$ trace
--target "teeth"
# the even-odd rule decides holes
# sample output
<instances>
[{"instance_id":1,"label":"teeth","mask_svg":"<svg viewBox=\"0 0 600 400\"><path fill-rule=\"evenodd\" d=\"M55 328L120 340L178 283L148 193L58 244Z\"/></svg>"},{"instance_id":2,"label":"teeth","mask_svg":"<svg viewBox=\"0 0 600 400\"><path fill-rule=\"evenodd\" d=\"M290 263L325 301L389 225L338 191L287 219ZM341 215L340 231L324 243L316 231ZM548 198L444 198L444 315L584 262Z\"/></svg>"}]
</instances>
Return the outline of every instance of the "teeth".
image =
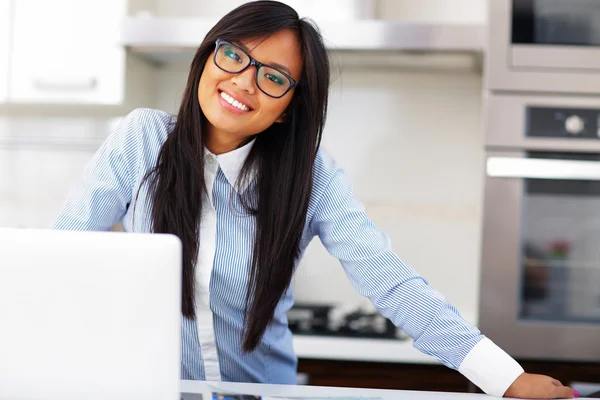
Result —
<instances>
[{"instance_id":1,"label":"teeth","mask_svg":"<svg viewBox=\"0 0 600 400\"><path fill-rule=\"evenodd\" d=\"M230 104L239 109L243 111L249 111L249 107L235 100L230 96L224 92L222 91L221 90L220 94L222 98Z\"/></svg>"}]
</instances>

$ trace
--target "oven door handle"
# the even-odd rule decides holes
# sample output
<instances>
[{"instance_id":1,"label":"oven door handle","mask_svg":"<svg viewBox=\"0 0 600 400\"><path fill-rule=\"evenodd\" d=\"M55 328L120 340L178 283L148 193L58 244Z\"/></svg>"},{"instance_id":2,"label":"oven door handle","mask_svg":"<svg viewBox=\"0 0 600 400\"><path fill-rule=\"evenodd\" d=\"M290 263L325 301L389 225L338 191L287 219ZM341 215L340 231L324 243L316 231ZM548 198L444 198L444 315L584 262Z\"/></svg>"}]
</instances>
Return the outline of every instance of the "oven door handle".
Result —
<instances>
[{"instance_id":1,"label":"oven door handle","mask_svg":"<svg viewBox=\"0 0 600 400\"><path fill-rule=\"evenodd\" d=\"M561 159L543 159L508 157L497 157L493 156L487 158L486 172L488 177L501 178L547 179L566 180L600 180L600 161L565 160Z\"/></svg>"}]
</instances>

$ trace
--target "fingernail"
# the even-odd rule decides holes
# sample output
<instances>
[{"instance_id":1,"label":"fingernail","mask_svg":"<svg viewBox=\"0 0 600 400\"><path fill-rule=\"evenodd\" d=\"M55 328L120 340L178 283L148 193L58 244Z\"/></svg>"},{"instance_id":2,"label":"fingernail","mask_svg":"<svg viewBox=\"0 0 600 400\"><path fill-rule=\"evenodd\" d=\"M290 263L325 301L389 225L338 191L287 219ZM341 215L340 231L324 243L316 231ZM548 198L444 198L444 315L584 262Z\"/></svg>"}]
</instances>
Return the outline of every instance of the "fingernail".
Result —
<instances>
[{"instance_id":1,"label":"fingernail","mask_svg":"<svg viewBox=\"0 0 600 400\"><path fill-rule=\"evenodd\" d=\"M579 392L576 390L573 391L574 395L575 398L579 398L580 396Z\"/></svg>"}]
</instances>

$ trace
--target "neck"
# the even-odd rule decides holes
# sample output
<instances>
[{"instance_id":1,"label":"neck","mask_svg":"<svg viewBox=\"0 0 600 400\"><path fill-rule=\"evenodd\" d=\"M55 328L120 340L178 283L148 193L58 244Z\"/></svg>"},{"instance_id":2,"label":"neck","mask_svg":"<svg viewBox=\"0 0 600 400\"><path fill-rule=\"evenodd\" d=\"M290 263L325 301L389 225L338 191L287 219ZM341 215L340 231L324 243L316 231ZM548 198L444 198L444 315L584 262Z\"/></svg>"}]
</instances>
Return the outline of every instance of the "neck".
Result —
<instances>
[{"instance_id":1,"label":"neck","mask_svg":"<svg viewBox=\"0 0 600 400\"><path fill-rule=\"evenodd\" d=\"M212 153L216 155L223 154L234 150L240 147L249 142L252 138L244 137L240 137L230 134L223 132L217 132L213 129L210 129L206 137L205 144L206 148Z\"/></svg>"}]
</instances>

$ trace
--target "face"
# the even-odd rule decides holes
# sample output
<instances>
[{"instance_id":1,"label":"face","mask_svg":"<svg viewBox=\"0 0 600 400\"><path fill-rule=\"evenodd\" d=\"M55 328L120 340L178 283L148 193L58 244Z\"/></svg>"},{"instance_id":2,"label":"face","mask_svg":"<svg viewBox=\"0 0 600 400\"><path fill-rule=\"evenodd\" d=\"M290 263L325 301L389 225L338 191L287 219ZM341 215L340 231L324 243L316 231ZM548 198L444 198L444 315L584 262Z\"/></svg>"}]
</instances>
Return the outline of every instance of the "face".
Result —
<instances>
[{"instance_id":1,"label":"face","mask_svg":"<svg viewBox=\"0 0 600 400\"><path fill-rule=\"evenodd\" d=\"M250 137L263 131L274 123L283 121L285 117L283 114L290 102L294 92L293 88L280 98L270 97L259 89L256 82L256 66L251 66L239 74L227 73L215 65L212 53L205 65L198 88L199 104L209 123L207 135L207 147L214 152L232 151ZM286 73L296 81L300 79L302 63L299 41L291 30L284 30L265 39L249 40L234 44L244 49L259 62L273 66ZM237 107L229 103L232 99L238 101Z\"/></svg>"}]
</instances>

